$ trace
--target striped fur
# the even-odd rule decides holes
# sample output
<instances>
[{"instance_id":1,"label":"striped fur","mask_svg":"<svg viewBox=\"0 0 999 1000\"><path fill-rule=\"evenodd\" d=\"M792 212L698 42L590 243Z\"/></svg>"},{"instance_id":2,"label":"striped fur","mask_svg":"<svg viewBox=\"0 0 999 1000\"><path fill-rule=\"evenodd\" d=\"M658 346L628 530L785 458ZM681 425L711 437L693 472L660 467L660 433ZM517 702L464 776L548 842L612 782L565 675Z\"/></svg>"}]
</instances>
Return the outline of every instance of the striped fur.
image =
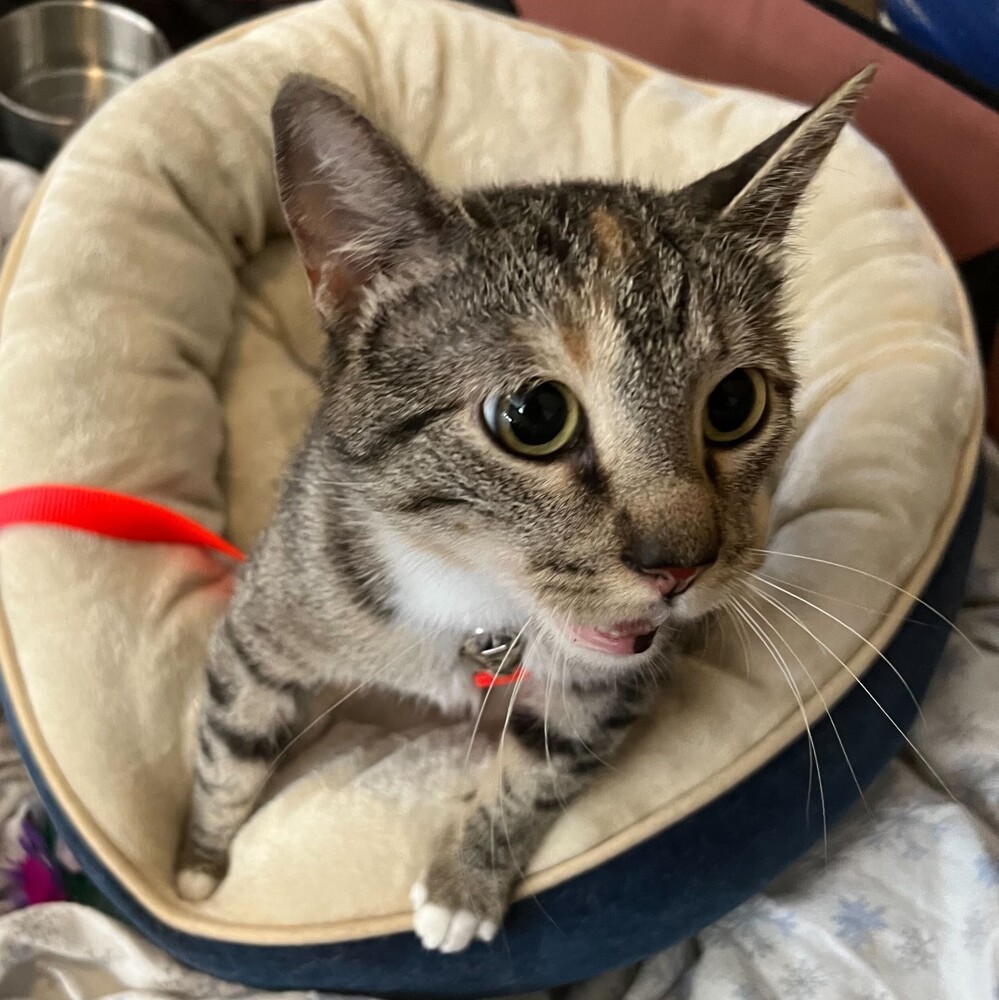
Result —
<instances>
[{"instance_id":1,"label":"striped fur","mask_svg":"<svg viewBox=\"0 0 999 1000\"><path fill-rule=\"evenodd\" d=\"M629 184L572 182L471 192L458 202L435 190L396 147L340 94L315 81L294 77L281 91L274 110L278 181L284 208L329 337L320 408L287 474L274 518L246 564L229 609L210 641L190 818L179 860L178 889L189 898L205 898L224 876L230 843L249 815L275 761L302 727L325 685L378 687L462 713L476 709L478 696L457 651L472 629L525 630L527 678L516 689L501 752L454 827L440 831L425 877L414 887L415 927L426 946L452 952L495 933L513 885L561 810L585 789L647 710L678 630L724 603L763 541L767 515L766 488L791 430L795 379L782 307L782 244L796 204L848 118L867 80L863 75L739 160L682 191L666 194ZM561 382L580 400L586 424L565 453L540 462L521 458L496 445L481 415L485 398L540 380ZM700 432L705 396L722 377L741 365L764 373L769 389L765 419L741 446L712 450ZM606 630L616 622L666 620L642 651L614 657L573 643L567 622ZM659 552L675 566L713 563L689 590L667 602L628 553Z\"/></svg>"}]
</instances>

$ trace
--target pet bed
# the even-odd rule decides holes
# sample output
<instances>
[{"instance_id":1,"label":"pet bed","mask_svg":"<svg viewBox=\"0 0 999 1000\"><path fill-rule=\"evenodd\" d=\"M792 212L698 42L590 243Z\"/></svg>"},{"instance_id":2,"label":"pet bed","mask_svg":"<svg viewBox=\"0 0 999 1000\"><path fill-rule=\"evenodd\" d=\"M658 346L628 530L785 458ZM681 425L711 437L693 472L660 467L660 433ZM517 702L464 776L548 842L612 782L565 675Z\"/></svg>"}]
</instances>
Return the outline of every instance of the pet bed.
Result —
<instances>
[{"instance_id":1,"label":"pet bed","mask_svg":"<svg viewBox=\"0 0 999 1000\"><path fill-rule=\"evenodd\" d=\"M192 738L207 634L224 607L232 580L223 565L195 548L129 545L45 528L9 530L0 541L3 691L11 723L31 772L76 853L119 911L172 954L211 973L257 985L457 997L515 992L588 976L651 953L707 924L768 882L838 817L897 749L947 632L928 604L949 616L958 606L980 507L975 482L982 412L979 368L968 307L947 253L882 156L851 130L833 152L799 218L790 310L800 334L797 365L803 381L797 436L777 484L764 585L765 641L719 618L673 673L657 709L610 772L560 819L533 862L500 938L458 957L423 953L412 931L406 896L461 775L471 724L439 721L363 693L338 710L348 721L287 766L235 844L229 876L214 898L194 906L175 896L171 871L191 781ZM444 187L566 176L629 177L674 188L729 160L797 114L777 99L662 74L587 43L448 4L402 0L328 0L242 27L163 66L101 111L58 158L9 253L0 289L0 488L57 481L101 486L166 504L247 547L266 521L282 466L313 406L321 336L275 199L268 109L282 77L294 69L336 80ZM806 720L823 762L821 795L810 769ZM839 737L849 730L851 765L833 762ZM788 671L804 703L801 711L780 667Z\"/></svg>"}]
</instances>

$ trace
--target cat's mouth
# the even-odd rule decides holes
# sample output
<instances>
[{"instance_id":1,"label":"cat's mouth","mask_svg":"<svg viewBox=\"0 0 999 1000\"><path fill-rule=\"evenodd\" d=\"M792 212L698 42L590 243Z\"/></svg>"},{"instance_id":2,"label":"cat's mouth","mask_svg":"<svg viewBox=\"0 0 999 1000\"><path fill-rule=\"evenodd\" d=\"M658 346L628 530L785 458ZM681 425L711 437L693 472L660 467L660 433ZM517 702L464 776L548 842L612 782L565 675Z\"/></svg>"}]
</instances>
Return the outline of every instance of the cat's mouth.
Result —
<instances>
[{"instance_id":1,"label":"cat's mouth","mask_svg":"<svg viewBox=\"0 0 999 1000\"><path fill-rule=\"evenodd\" d=\"M649 619L635 619L617 623L607 629L598 629L590 626L570 625L567 630L569 637L574 644L588 650L614 656L630 656L646 652L651 647L659 626Z\"/></svg>"}]
</instances>

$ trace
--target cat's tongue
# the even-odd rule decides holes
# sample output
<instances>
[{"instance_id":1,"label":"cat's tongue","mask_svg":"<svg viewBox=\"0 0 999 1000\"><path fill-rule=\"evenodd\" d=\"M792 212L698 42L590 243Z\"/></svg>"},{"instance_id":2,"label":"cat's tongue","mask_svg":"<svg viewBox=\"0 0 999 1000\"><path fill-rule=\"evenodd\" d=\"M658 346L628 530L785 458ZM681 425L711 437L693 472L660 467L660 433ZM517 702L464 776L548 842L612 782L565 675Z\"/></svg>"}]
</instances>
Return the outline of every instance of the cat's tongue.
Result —
<instances>
[{"instance_id":1,"label":"cat's tongue","mask_svg":"<svg viewBox=\"0 0 999 1000\"><path fill-rule=\"evenodd\" d=\"M655 633L655 626L648 620L620 622L608 630L601 630L585 626L570 626L569 631L571 639L575 644L594 651L616 656L626 656L644 652L651 646Z\"/></svg>"}]
</instances>

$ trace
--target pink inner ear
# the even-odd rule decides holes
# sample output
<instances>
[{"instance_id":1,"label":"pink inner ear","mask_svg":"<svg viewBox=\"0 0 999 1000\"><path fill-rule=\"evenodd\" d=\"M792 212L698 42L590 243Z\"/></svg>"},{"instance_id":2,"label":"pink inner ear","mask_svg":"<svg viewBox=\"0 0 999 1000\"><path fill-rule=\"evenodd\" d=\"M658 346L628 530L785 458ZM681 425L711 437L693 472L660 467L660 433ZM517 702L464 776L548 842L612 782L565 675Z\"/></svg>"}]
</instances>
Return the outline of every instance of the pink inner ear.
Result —
<instances>
[{"instance_id":1,"label":"pink inner ear","mask_svg":"<svg viewBox=\"0 0 999 1000\"><path fill-rule=\"evenodd\" d=\"M306 272L311 286L316 307L323 319L330 320L355 307L360 297L360 290L363 283L363 276L356 268L332 260L319 268L306 265Z\"/></svg>"}]
</instances>

